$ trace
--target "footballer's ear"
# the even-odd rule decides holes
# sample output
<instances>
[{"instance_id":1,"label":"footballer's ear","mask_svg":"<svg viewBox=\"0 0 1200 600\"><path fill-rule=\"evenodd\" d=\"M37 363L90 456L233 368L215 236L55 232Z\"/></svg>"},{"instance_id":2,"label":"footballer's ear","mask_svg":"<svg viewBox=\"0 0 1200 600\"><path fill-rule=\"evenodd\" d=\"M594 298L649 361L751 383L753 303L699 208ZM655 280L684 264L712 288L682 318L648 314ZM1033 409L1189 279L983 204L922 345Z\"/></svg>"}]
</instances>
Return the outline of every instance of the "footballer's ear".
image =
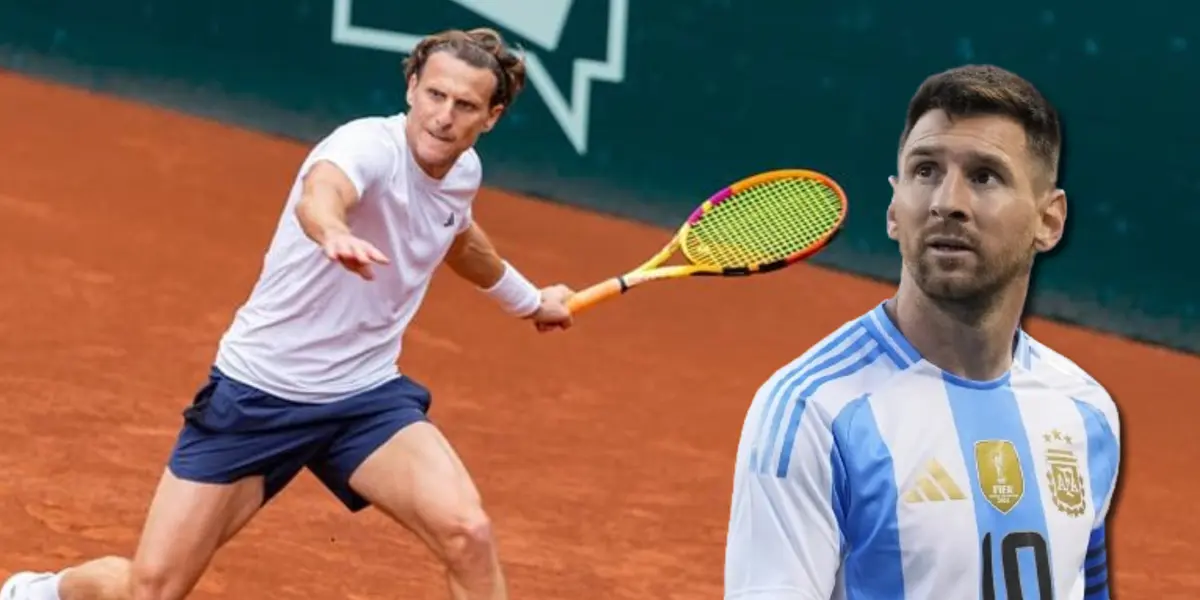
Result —
<instances>
[{"instance_id":1,"label":"footballer's ear","mask_svg":"<svg viewBox=\"0 0 1200 600\"><path fill-rule=\"evenodd\" d=\"M898 235L895 212L895 207L897 180L895 176L889 176L888 179L892 189L892 195L886 213L886 224L887 236L894 241L898 240Z\"/></svg>"}]
</instances>

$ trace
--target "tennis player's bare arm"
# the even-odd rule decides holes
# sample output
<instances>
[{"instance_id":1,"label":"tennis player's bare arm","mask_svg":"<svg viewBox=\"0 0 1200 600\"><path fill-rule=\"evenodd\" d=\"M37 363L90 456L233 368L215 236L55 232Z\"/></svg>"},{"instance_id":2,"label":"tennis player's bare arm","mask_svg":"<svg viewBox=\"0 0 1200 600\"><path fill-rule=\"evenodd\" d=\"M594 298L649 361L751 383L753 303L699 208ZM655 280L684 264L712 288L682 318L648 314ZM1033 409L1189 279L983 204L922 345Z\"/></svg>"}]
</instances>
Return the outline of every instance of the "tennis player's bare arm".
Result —
<instances>
[{"instance_id":1,"label":"tennis player's bare arm","mask_svg":"<svg viewBox=\"0 0 1200 600\"><path fill-rule=\"evenodd\" d=\"M504 273L505 265L488 236L477 223L472 222L467 229L457 236L446 256L445 262L455 274L480 288L490 288L498 282Z\"/></svg>"},{"instance_id":2,"label":"tennis player's bare arm","mask_svg":"<svg viewBox=\"0 0 1200 600\"><path fill-rule=\"evenodd\" d=\"M519 301L513 290L520 287L513 282L525 280L500 255L484 230L474 220L464 231L457 236L447 253L444 262L455 274L491 295L502 298L507 297L501 304L510 304L510 312L522 317L531 318L540 331L569 327L571 323L570 313L565 306L565 300L575 292L562 284L540 289L536 298L531 298L527 303ZM516 308L522 305L526 308Z\"/></svg>"},{"instance_id":3,"label":"tennis player's bare arm","mask_svg":"<svg viewBox=\"0 0 1200 600\"><path fill-rule=\"evenodd\" d=\"M354 238L347 223L347 212L360 199L352 182L337 166L320 160L311 169L303 181L302 197L295 210L304 233L316 243L322 246L333 260L344 253L364 266L372 261L386 263L386 257L367 242ZM497 283L503 274L505 266L487 235L477 223L472 222L468 228L456 238L444 261L457 275L481 288L489 288Z\"/></svg>"},{"instance_id":4,"label":"tennis player's bare arm","mask_svg":"<svg viewBox=\"0 0 1200 600\"><path fill-rule=\"evenodd\" d=\"M389 260L383 253L370 243L354 236L351 232L347 222L347 212L360 199L357 190L347 175L337 165L319 160L309 171L303 179L302 197L296 208L297 217L305 234L322 248L329 259L339 261L344 267L369 280L374 278L370 264L388 264Z\"/></svg>"}]
</instances>

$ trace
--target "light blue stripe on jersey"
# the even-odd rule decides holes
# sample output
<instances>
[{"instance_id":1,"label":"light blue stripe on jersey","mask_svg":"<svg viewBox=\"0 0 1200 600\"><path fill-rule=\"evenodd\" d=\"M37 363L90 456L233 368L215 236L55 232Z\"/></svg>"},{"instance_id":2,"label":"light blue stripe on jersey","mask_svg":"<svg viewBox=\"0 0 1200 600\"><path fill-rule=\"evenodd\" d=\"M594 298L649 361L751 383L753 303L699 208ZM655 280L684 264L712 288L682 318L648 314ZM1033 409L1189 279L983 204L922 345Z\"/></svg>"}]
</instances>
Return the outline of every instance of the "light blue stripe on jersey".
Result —
<instances>
[{"instance_id":1,"label":"light blue stripe on jersey","mask_svg":"<svg viewBox=\"0 0 1200 600\"><path fill-rule=\"evenodd\" d=\"M880 328L870 316L863 320L863 325L868 331L880 344L884 353L898 368L902 369L906 367L909 363L902 350L896 344L892 343L890 339Z\"/></svg>"},{"instance_id":2,"label":"light blue stripe on jersey","mask_svg":"<svg viewBox=\"0 0 1200 600\"><path fill-rule=\"evenodd\" d=\"M852 376L873 363L884 353L879 343L872 340L856 353L848 353L830 365L826 370L815 372L820 375L809 379L801 379L789 387L789 391L803 384L795 401L784 437L776 471L776 476L784 479L787 475L798 429L809 399L822 385L835 380ZM844 359L856 356L855 360L846 364ZM792 398L790 392L785 398Z\"/></svg>"},{"instance_id":3,"label":"light blue stripe on jersey","mask_svg":"<svg viewBox=\"0 0 1200 600\"><path fill-rule=\"evenodd\" d=\"M1100 511L1114 483L1119 459L1119 451L1114 434L1107 419L1099 409L1092 405L1078 400L1073 400L1084 422L1088 448L1088 469L1091 481L1091 494L1093 510Z\"/></svg>"},{"instance_id":4,"label":"light blue stripe on jersey","mask_svg":"<svg viewBox=\"0 0 1200 600\"><path fill-rule=\"evenodd\" d=\"M1009 374L991 382L972 382L945 372L943 376L952 413L972 487L981 554L983 557L985 539L990 540L992 582L982 582L996 591L993 598L1039 598L1038 574L1032 547L1017 549L1015 566L1009 553L1009 560L1005 561L1004 540L1011 534L1032 534L1042 540L1046 557L1043 578L1052 582L1053 574L1049 572L1051 551L1046 521L1040 497L1040 480L1017 402L1009 385ZM975 442L988 440L1007 441L1012 443L1020 464L1023 482L1023 494L1006 515L989 502L981 485L978 469L992 468L990 462L976 467ZM1019 570L1022 595L1008 591L1004 575L1015 567Z\"/></svg>"},{"instance_id":5,"label":"light blue stripe on jersey","mask_svg":"<svg viewBox=\"0 0 1200 600\"><path fill-rule=\"evenodd\" d=\"M882 302L862 319L868 329L884 346L889 356L899 369L904 369L922 359L920 354L901 333L888 315Z\"/></svg>"},{"instance_id":6,"label":"light blue stripe on jersey","mask_svg":"<svg viewBox=\"0 0 1200 600\"><path fill-rule=\"evenodd\" d=\"M838 525L848 546L842 573L847 600L895 600L905 598L903 565L898 523L898 492L890 450L882 437L867 396L863 396L847 405L833 421L835 444L832 452L834 513L838 518ZM853 507L847 505L846 492L849 480L855 483L855 502ZM843 440L852 446L853 452L840 453L835 440Z\"/></svg>"},{"instance_id":7,"label":"light blue stripe on jersey","mask_svg":"<svg viewBox=\"0 0 1200 600\"><path fill-rule=\"evenodd\" d=\"M1093 510L1097 517L1114 484L1119 458L1119 450L1114 433L1108 420L1098 408L1085 402L1073 400L1084 422L1088 448L1088 466ZM1102 522L1092 533L1084 565L1085 600L1108 600L1108 575L1106 551L1105 527Z\"/></svg>"},{"instance_id":8,"label":"light blue stripe on jersey","mask_svg":"<svg viewBox=\"0 0 1200 600\"><path fill-rule=\"evenodd\" d=\"M872 339L859 321L847 327L838 335L778 379L768 396L766 405L762 408L751 455L750 470L765 474L769 472L771 461L764 459L772 454L791 398L796 388L808 381L812 376L830 368L866 346ZM764 431L769 418L771 425L769 433Z\"/></svg>"}]
</instances>

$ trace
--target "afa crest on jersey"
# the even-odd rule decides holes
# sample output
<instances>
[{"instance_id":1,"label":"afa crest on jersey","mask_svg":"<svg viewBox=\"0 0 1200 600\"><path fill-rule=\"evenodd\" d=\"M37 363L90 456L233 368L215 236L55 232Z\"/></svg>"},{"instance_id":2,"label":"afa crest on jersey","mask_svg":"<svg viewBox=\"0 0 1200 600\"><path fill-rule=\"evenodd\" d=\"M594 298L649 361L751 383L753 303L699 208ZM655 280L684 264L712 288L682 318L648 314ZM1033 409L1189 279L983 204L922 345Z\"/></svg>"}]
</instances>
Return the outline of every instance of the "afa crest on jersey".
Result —
<instances>
[{"instance_id":1,"label":"afa crest on jersey","mask_svg":"<svg viewBox=\"0 0 1200 600\"><path fill-rule=\"evenodd\" d=\"M1056 429L1044 435L1044 440L1047 444L1046 454L1047 470L1045 474L1049 490L1055 506L1061 512L1074 517L1082 516L1087 508L1085 483L1079 467L1078 459L1073 448L1073 441L1071 437Z\"/></svg>"}]
</instances>

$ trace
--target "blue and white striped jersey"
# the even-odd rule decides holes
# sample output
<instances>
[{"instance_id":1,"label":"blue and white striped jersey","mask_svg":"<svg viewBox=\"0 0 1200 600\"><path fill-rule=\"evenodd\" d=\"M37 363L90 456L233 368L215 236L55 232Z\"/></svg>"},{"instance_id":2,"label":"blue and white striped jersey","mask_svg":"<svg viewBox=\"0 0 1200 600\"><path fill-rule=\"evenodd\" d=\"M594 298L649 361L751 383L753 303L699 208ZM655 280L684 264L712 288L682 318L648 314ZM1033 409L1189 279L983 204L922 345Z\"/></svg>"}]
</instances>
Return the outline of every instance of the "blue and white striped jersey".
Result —
<instances>
[{"instance_id":1,"label":"blue and white striped jersey","mask_svg":"<svg viewBox=\"0 0 1200 600\"><path fill-rule=\"evenodd\" d=\"M893 324L881 305L847 324L771 376L755 395L747 414L738 451L726 552L725 593L726 600L1050 600L1108 599L1104 525L1118 474L1120 434L1118 410L1106 391L1074 363L1020 332L1012 370L990 382L968 381L945 372L923 359Z\"/></svg>"}]
</instances>

